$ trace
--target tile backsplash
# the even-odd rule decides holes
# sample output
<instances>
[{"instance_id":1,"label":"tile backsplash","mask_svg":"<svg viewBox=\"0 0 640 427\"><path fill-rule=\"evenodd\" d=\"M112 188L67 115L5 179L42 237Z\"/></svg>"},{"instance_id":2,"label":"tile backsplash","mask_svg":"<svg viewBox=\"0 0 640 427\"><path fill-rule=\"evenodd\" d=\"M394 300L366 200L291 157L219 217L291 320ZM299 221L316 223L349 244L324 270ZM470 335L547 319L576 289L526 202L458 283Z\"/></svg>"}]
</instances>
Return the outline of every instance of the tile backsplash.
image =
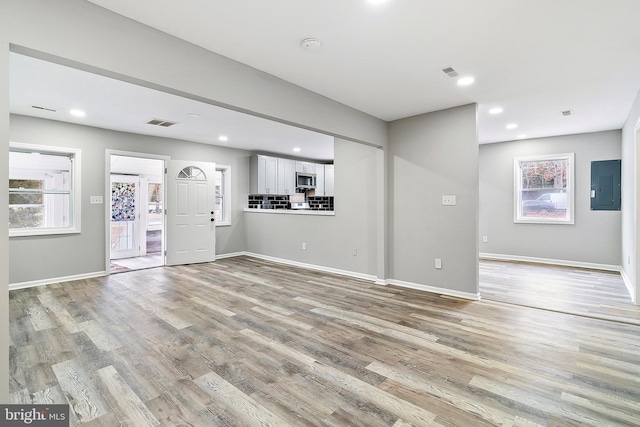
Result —
<instances>
[{"instance_id":1,"label":"tile backsplash","mask_svg":"<svg viewBox=\"0 0 640 427\"><path fill-rule=\"evenodd\" d=\"M317 210L334 211L334 196L315 196L313 197L308 197L307 200L310 206L310 210Z\"/></svg>"},{"instance_id":2,"label":"tile backsplash","mask_svg":"<svg viewBox=\"0 0 640 427\"><path fill-rule=\"evenodd\" d=\"M290 199L288 195L274 195L248 194L248 208L261 209L287 209L289 206ZM308 202L310 206L310 210L323 211L334 211L334 196L315 196L300 200L300 197L297 193L293 198L297 201L304 201Z\"/></svg>"}]
</instances>

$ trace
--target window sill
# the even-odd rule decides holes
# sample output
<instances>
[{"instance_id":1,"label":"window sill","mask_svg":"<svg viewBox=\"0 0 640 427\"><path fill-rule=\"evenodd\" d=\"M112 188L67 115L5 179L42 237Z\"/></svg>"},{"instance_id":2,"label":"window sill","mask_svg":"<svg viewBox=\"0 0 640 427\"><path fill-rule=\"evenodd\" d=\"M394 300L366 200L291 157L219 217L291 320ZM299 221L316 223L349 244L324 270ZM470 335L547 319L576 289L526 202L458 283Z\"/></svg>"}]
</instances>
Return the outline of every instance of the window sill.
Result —
<instances>
[{"instance_id":1,"label":"window sill","mask_svg":"<svg viewBox=\"0 0 640 427\"><path fill-rule=\"evenodd\" d=\"M545 220L537 219L527 220L519 219L514 221L515 224L540 224L563 225L573 225L575 222L572 220Z\"/></svg>"},{"instance_id":2,"label":"window sill","mask_svg":"<svg viewBox=\"0 0 640 427\"><path fill-rule=\"evenodd\" d=\"M76 234L80 234L81 230L74 227L68 228L60 228L38 229L9 229L9 237L19 237L40 236L57 235Z\"/></svg>"}]
</instances>

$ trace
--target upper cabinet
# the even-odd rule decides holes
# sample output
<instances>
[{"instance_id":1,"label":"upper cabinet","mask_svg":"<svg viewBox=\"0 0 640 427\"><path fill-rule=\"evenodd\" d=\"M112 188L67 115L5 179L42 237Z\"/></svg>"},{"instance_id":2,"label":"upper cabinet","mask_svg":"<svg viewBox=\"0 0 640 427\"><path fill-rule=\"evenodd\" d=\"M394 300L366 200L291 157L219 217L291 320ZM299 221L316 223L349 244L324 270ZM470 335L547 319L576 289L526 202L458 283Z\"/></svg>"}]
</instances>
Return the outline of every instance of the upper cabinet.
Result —
<instances>
[{"instance_id":1,"label":"upper cabinet","mask_svg":"<svg viewBox=\"0 0 640 427\"><path fill-rule=\"evenodd\" d=\"M277 188L278 194L287 195L293 194L296 192L295 169L295 160L287 159L277 158Z\"/></svg>"},{"instance_id":2,"label":"upper cabinet","mask_svg":"<svg viewBox=\"0 0 640 427\"><path fill-rule=\"evenodd\" d=\"M315 192L315 196L325 196L325 165L320 164L316 164L315 167L316 183Z\"/></svg>"},{"instance_id":3,"label":"upper cabinet","mask_svg":"<svg viewBox=\"0 0 640 427\"><path fill-rule=\"evenodd\" d=\"M278 159L274 157L259 155L251 157L250 190L252 194L278 194L277 185L277 181Z\"/></svg>"},{"instance_id":4,"label":"upper cabinet","mask_svg":"<svg viewBox=\"0 0 640 427\"><path fill-rule=\"evenodd\" d=\"M312 173L316 173L316 164L314 163L303 161L295 161L295 172Z\"/></svg>"},{"instance_id":5,"label":"upper cabinet","mask_svg":"<svg viewBox=\"0 0 640 427\"><path fill-rule=\"evenodd\" d=\"M334 196L334 165L324 165L324 196Z\"/></svg>"},{"instance_id":6,"label":"upper cabinet","mask_svg":"<svg viewBox=\"0 0 640 427\"><path fill-rule=\"evenodd\" d=\"M262 155L253 155L250 160L250 193L253 194L291 195L296 193L296 173L300 172L310 174L315 174L316 178L315 183L315 191L308 195L325 196L333 196L333 181L334 165L326 165Z\"/></svg>"}]
</instances>

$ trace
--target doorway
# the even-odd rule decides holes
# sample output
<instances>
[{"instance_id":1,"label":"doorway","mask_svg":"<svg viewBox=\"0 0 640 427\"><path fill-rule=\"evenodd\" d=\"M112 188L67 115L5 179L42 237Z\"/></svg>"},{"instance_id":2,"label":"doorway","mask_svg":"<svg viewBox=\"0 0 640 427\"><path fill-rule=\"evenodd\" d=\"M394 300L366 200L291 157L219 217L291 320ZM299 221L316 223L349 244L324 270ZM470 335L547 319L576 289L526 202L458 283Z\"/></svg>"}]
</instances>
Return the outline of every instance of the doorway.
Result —
<instances>
[{"instance_id":1,"label":"doorway","mask_svg":"<svg viewBox=\"0 0 640 427\"><path fill-rule=\"evenodd\" d=\"M109 154L108 158L110 207L107 226L108 240L109 273L115 273L157 267L165 265L164 253L165 239L164 201L165 197L164 172L164 159L118 154Z\"/></svg>"}]
</instances>

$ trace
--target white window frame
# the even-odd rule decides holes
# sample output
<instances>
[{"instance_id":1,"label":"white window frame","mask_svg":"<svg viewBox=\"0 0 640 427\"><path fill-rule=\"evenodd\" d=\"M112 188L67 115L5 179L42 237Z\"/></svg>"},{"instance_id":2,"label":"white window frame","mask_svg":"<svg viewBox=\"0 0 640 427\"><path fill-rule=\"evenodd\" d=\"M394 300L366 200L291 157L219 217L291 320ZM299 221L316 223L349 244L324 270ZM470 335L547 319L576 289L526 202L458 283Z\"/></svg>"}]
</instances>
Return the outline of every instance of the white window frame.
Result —
<instances>
[{"instance_id":1,"label":"white window frame","mask_svg":"<svg viewBox=\"0 0 640 427\"><path fill-rule=\"evenodd\" d=\"M81 162L81 150L72 148L30 144L15 142L10 142L9 147L9 151L16 151L60 155L67 155L71 156L71 166L70 177L71 181L70 202L69 213L70 211L70 227L29 228L9 228L9 237L38 236L68 234L76 234L81 232L81 184L80 180Z\"/></svg>"},{"instance_id":2,"label":"white window frame","mask_svg":"<svg viewBox=\"0 0 640 427\"><path fill-rule=\"evenodd\" d=\"M231 226L231 166L226 165L222 165L216 164L216 171L222 173L222 183L223 191L222 198L223 202L222 205L222 209L223 215L222 220L216 222L216 226Z\"/></svg>"},{"instance_id":3,"label":"white window frame","mask_svg":"<svg viewBox=\"0 0 640 427\"><path fill-rule=\"evenodd\" d=\"M514 223L554 224L574 224L574 196L575 192L574 185L574 163L574 153L565 153L561 154L545 155L519 157L514 158ZM540 161L550 161L553 160L567 160L567 173L566 196L567 210L565 218L524 217L522 210L522 175L521 166L523 162Z\"/></svg>"}]
</instances>

